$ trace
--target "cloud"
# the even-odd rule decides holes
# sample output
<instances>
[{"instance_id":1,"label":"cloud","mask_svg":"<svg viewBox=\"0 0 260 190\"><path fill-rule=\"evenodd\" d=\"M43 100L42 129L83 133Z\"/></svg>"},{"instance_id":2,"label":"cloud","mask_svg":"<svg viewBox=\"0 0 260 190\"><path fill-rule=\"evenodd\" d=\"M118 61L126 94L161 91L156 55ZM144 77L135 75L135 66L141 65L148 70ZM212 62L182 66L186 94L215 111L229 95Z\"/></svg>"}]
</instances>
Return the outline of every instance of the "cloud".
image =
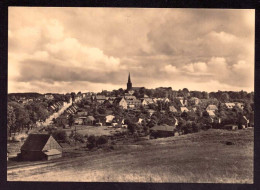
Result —
<instances>
[{"instance_id":1,"label":"cloud","mask_svg":"<svg viewBox=\"0 0 260 190\"><path fill-rule=\"evenodd\" d=\"M144 86L152 88L164 85L169 85L176 89L186 87L190 89L195 87L201 90L243 89L254 90L254 10L187 9L139 9L117 8L51 8L29 7L11 7L9 11L8 46L8 70L9 90L14 92L19 91L37 90L44 91L55 91L60 92L64 89L73 90L68 84L73 85L76 89L87 87L86 90L99 91L106 88L115 87L125 87L128 72L130 72L135 86Z\"/></svg>"}]
</instances>

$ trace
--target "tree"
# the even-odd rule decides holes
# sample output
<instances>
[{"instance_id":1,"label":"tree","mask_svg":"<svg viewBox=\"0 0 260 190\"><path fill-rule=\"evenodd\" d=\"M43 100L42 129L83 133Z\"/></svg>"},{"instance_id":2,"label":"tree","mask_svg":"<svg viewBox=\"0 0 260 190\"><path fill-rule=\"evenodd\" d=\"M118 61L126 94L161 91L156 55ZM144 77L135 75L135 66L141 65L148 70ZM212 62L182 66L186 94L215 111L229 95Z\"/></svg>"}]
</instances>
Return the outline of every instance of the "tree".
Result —
<instances>
[{"instance_id":1,"label":"tree","mask_svg":"<svg viewBox=\"0 0 260 190\"><path fill-rule=\"evenodd\" d=\"M13 107L15 115L16 121L15 120L15 125L14 125L15 127L13 132L18 132L22 130L26 127L28 127L31 121L30 122L30 118L29 115L28 110L27 110L23 107L24 106L20 104L15 102L10 102L9 105Z\"/></svg>"},{"instance_id":2,"label":"tree","mask_svg":"<svg viewBox=\"0 0 260 190\"><path fill-rule=\"evenodd\" d=\"M70 127L74 124L75 119L73 115L71 114L70 114L68 119L68 123Z\"/></svg>"},{"instance_id":3,"label":"tree","mask_svg":"<svg viewBox=\"0 0 260 190\"><path fill-rule=\"evenodd\" d=\"M207 92L203 91L202 94L204 99L208 99L209 98L209 94Z\"/></svg>"},{"instance_id":4,"label":"tree","mask_svg":"<svg viewBox=\"0 0 260 190\"><path fill-rule=\"evenodd\" d=\"M134 123L130 123L129 125L128 123L128 130L132 133L136 132L136 131L138 127L136 126L138 125Z\"/></svg>"},{"instance_id":5,"label":"tree","mask_svg":"<svg viewBox=\"0 0 260 190\"><path fill-rule=\"evenodd\" d=\"M71 96L73 103L75 100L76 94L74 93L76 92L71 92Z\"/></svg>"},{"instance_id":6,"label":"tree","mask_svg":"<svg viewBox=\"0 0 260 190\"><path fill-rule=\"evenodd\" d=\"M13 132L15 128L16 118L15 114L14 109L13 107L8 105L7 112L7 132L11 138L11 133Z\"/></svg>"},{"instance_id":7,"label":"tree","mask_svg":"<svg viewBox=\"0 0 260 190\"><path fill-rule=\"evenodd\" d=\"M87 148L91 149L95 147L96 147L97 143L97 139L94 135L90 135L92 136L89 136L87 140L88 140L87 147Z\"/></svg>"},{"instance_id":8,"label":"tree","mask_svg":"<svg viewBox=\"0 0 260 190\"><path fill-rule=\"evenodd\" d=\"M225 103L229 101L230 98L228 94L227 93L223 93L220 97L220 101Z\"/></svg>"},{"instance_id":9,"label":"tree","mask_svg":"<svg viewBox=\"0 0 260 190\"><path fill-rule=\"evenodd\" d=\"M104 108L100 107L98 109L99 114L105 114L106 112L106 110Z\"/></svg>"},{"instance_id":10,"label":"tree","mask_svg":"<svg viewBox=\"0 0 260 190\"><path fill-rule=\"evenodd\" d=\"M104 136L100 136L97 140L97 142L96 140L97 145L102 145L107 143L108 142L108 138L107 137L103 135Z\"/></svg>"}]
</instances>

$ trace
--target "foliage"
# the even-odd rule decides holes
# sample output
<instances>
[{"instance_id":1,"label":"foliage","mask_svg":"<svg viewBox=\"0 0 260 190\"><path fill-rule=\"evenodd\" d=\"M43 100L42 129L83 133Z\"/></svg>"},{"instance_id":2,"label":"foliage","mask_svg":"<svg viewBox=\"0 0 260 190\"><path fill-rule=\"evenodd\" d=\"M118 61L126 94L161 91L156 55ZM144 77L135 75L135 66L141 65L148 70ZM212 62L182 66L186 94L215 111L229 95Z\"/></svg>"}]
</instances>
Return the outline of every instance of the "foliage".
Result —
<instances>
[{"instance_id":1,"label":"foliage","mask_svg":"<svg viewBox=\"0 0 260 190\"><path fill-rule=\"evenodd\" d=\"M68 119L68 123L70 127L74 124L75 119L73 115L71 114L70 114Z\"/></svg>"},{"instance_id":2,"label":"foliage","mask_svg":"<svg viewBox=\"0 0 260 190\"><path fill-rule=\"evenodd\" d=\"M97 145L102 145L107 143L108 142L108 138L105 136L100 136L97 140L97 142L96 140Z\"/></svg>"},{"instance_id":3,"label":"foliage","mask_svg":"<svg viewBox=\"0 0 260 190\"><path fill-rule=\"evenodd\" d=\"M77 133L74 133L73 139L76 141L80 141L78 142L84 143L85 141L84 136L81 134L76 132Z\"/></svg>"},{"instance_id":4,"label":"foliage","mask_svg":"<svg viewBox=\"0 0 260 190\"><path fill-rule=\"evenodd\" d=\"M97 143L97 137L93 136L95 135L90 135L87 140L88 140L87 147L87 148L91 149L95 147L96 147Z\"/></svg>"},{"instance_id":5,"label":"foliage","mask_svg":"<svg viewBox=\"0 0 260 190\"><path fill-rule=\"evenodd\" d=\"M10 136L12 135L10 134L14 131L15 131L16 116L15 115L14 109L13 107L8 105L7 112L7 132L9 135Z\"/></svg>"},{"instance_id":6,"label":"foliage","mask_svg":"<svg viewBox=\"0 0 260 190\"><path fill-rule=\"evenodd\" d=\"M64 142L68 142L68 137L66 131L62 130L58 130L56 131L52 131L51 133L55 140Z\"/></svg>"}]
</instances>

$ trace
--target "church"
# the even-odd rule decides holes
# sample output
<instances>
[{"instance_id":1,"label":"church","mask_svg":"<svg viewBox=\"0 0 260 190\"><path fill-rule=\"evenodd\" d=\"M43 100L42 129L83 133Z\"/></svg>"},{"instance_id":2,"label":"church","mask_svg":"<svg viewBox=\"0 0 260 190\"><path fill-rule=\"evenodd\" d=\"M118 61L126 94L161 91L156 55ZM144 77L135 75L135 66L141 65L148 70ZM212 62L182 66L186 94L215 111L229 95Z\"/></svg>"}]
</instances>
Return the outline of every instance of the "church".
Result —
<instances>
[{"instance_id":1,"label":"church","mask_svg":"<svg viewBox=\"0 0 260 190\"><path fill-rule=\"evenodd\" d=\"M140 89L145 87L133 87L132 85L130 73L129 71L127 86L127 91L129 94L133 94L135 90L136 91Z\"/></svg>"}]
</instances>

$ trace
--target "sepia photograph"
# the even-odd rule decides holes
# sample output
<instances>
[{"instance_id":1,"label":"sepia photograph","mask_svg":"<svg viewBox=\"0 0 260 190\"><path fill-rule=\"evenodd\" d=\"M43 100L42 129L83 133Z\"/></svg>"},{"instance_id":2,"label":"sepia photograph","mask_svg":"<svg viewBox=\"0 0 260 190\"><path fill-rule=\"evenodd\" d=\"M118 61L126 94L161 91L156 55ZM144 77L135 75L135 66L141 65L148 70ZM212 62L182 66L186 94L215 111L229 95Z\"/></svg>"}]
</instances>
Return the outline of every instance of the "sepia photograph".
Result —
<instances>
[{"instance_id":1,"label":"sepia photograph","mask_svg":"<svg viewBox=\"0 0 260 190\"><path fill-rule=\"evenodd\" d=\"M152 183L213 183L254 184L254 125L255 9L134 8L68 7L9 7L8 9L8 63L7 128L7 181L78 182L129 182Z\"/></svg>"}]
</instances>

